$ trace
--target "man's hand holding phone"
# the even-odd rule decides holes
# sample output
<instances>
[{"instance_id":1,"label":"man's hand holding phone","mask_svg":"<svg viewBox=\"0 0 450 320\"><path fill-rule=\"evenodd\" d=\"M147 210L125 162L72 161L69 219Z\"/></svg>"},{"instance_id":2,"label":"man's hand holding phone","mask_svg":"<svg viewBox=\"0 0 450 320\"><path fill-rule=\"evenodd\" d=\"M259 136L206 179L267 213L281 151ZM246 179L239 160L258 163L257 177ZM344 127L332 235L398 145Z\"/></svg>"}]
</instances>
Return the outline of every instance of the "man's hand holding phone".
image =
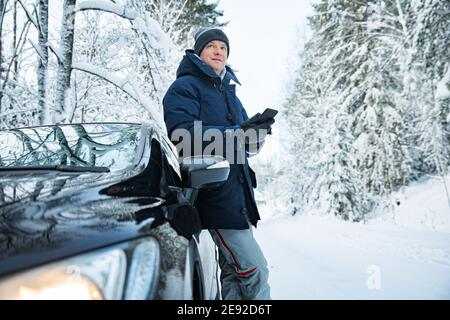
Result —
<instances>
[{"instance_id":1,"label":"man's hand holding phone","mask_svg":"<svg viewBox=\"0 0 450 320\"><path fill-rule=\"evenodd\" d=\"M267 108L262 114L258 113L242 123L241 128L244 132L244 137L246 150L249 156L256 155L261 150L263 143L264 145L266 135L271 133L271 127L275 121L274 117L275 117L278 111L273 109Z\"/></svg>"},{"instance_id":2,"label":"man's hand holding phone","mask_svg":"<svg viewBox=\"0 0 450 320\"><path fill-rule=\"evenodd\" d=\"M266 108L264 112L262 114L258 113L242 123L241 127L244 131L250 129L258 130L263 129L267 130L267 134L271 134L271 126L275 121L274 117L275 117L278 112L278 111L270 108Z\"/></svg>"}]
</instances>

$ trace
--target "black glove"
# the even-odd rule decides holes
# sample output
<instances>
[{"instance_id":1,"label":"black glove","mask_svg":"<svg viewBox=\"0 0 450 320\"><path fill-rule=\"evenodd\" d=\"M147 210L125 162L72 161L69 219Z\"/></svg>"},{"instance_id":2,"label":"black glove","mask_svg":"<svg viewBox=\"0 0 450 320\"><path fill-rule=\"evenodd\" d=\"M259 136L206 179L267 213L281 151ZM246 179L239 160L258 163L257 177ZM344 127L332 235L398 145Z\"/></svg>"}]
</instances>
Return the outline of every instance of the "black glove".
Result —
<instances>
[{"instance_id":1,"label":"black glove","mask_svg":"<svg viewBox=\"0 0 450 320\"><path fill-rule=\"evenodd\" d=\"M241 128L245 131L249 129L257 130L267 130L267 134L271 134L271 126L275 121L276 120L272 117L267 118L263 118L261 114L257 112L257 114L245 121L241 124Z\"/></svg>"},{"instance_id":2,"label":"black glove","mask_svg":"<svg viewBox=\"0 0 450 320\"><path fill-rule=\"evenodd\" d=\"M244 132L245 147L248 154L253 155L257 154L261 149L265 141L266 134L271 134L271 126L275 122L274 117L277 113L277 111L272 109L267 108L262 114L258 113L242 123L241 128ZM250 129L255 130L252 132L248 132Z\"/></svg>"}]
</instances>

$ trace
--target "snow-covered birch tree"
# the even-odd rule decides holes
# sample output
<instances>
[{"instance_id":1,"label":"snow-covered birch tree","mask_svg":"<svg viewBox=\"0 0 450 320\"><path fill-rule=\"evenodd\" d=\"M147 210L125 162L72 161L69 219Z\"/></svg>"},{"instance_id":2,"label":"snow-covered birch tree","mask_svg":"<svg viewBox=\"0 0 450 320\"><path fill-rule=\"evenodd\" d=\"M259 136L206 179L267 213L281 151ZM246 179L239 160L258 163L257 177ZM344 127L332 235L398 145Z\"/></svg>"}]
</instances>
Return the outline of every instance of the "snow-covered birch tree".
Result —
<instances>
[{"instance_id":1,"label":"snow-covered birch tree","mask_svg":"<svg viewBox=\"0 0 450 320\"><path fill-rule=\"evenodd\" d=\"M66 122L70 113L71 106L71 102L69 101L72 67L74 35L75 29L75 17L74 13L76 2L78 0L64 0L60 34L59 57L60 58L58 67L57 76L54 117L52 123L61 123Z\"/></svg>"},{"instance_id":2,"label":"snow-covered birch tree","mask_svg":"<svg viewBox=\"0 0 450 320\"><path fill-rule=\"evenodd\" d=\"M49 115L47 99L47 91L48 71L49 55L48 44L49 40L48 35L48 11L49 5L48 0L39 0L38 27L38 37L39 41L38 58L37 77L38 93L39 99L38 104L40 112L40 118L39 120L40 124L45 124Z\"/></svg>"},{"instance_id":3,"label":"snow-covered birch tree","mask_svg":"<svg viewBox=\"0 0 450 320\"><path fill-rule=\"evenodd\" d=\"M4 67L3 62L4 61L3 54L3 25L4 19L6 12L6 8L7 0L0 0L0 82L0 86L3 81L3 72ZM0 115L2 111L1 109L2 105L3 93L3 89L0 88Z\"/></svg>"},{"instance_id":4,"label":"snow-covered birch tree","mask_svg":"<svg viewBox=\"0 0 450 320\"><path fill-rule=\"evenodd\" d=\"M29 66L23 59L30 49L28 42L28 38L30 29L30 22L26 20L19 10L18 4L20 0L4 1L3 6L4 10L2 14L1 31L2 62L0 66L0 126L4 127L25 125L29 123L28 120L35 117L37 113L36 98L35 92L28 86L24 78Z\"/></svg>"}]
</instances>

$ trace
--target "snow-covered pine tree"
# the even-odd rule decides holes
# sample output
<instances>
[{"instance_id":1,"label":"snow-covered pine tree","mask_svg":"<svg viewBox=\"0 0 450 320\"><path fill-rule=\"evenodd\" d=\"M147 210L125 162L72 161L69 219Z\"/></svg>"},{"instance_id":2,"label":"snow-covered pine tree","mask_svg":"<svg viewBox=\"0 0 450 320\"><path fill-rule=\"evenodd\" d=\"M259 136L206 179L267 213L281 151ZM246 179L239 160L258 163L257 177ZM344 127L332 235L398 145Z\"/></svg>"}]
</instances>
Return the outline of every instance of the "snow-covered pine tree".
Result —
<instances>
[{"instance_id":1,"label":"snow-covered pine tree","mask_svg":"<svg viewBox=\"0 0 450 320\"><path fill-rule=\"evenodd\" d=\"M367 189L372 195L385 195L408 179L408 154L404 144L403 115L401 111L403 101L397 92L402 90L397 81L398 70L395 59L395 51L399 42L399 36L393 14L387 11L389 7L382 1L371 1L364 3L337 0L324 3L320 7L322 14L320 19L312 20L321 26L318 32L321 50L324 58L321 71L324 81L340 100L337 104L345 108L352 117L352 134L355 138L354 146L356 147L358 170L364 178ZM396 117L389 118L392 114Z\"/></svg>"},{"instance_id":2,"label":"snow-covered pine tree","mask_svg":"<svg viewBox=\"0 0 450 320\"><path fill-rule=\"evenodd\" d=\"M299 60L301 64L298 69L294 78L291 92L284 103L282 115L285 120L287 125L286 134L283 135L282 144L286 146L286 151L288 155L285 165L284 180L288 182L287 190L288 196L287 208L292 215L300 213L312 206L309 188L314 181L316 172L315 162L319 149L320 141L318 141L317 133L320 126L318 117L317 86L318 82L316 78L318 67L314 58L315 48L312 47L314 43L308 42L300 54Z\"/></svg>"},{"instance_id":3,"label":"snow-covered pine tree","mask_svg":"<svg viewBox=\"0 0 450 320\"><path fill-rule=\"evenodd\" d=\"M357 167L356 151L354 145L355 138L352 131L352 127L354 120L354 110L361 105L361 97L362 93L353 87L360 84L355 75L358 75L358 68L366 57L364 22L366 18L365 7L363 3L356 3L352 1L333 0L324 3L319 7L320 17L311 20L318 33L317 39L318 43L320 64L319 78L323 85L323 94L329 102L325 121L328 125L328 136L323 167L329 169L322 173L324 186L328 186L329 190L328 194L321 192L327 200L321 201L327 210L346 219L357 221L364 219L366 214L370 211L372 198L366 187L361 174Z\"/></svg>"},{"instance_id":4,"label":"snow-covered pine tree","mask_svg":"<svg viewBox=\"0 0 450 320\"><path fill-rule=\"evenodd\" d=\"M176 29L180 30L180 42L178 42L181 46L186 45L193 44L193 39L192 34L199 26L224 27L227 23L218 20L223 17L223 11L218 9L219 1L197 0L184 0L185 4L185 9L176 23Z\"/></svg>"},{"instance_id":5,"label":"snow-covered pine tree","mask_svg":"<svg viewBox=\"0 0 450 320\"><path fill-rule=\"evenodd\" d=\"M207 26L222 27L227 24L218 20L223 16L223 12L218 9L219 1L212 2L207 0L180 0L176 1L164 0L130 0L133 6L142 8L161 25L161 27L180 48L190 48L193 44L193 40L192 33L200 26Z\"/></svg>"},{"instance_id":6,"label":"snow-covered pine tree","mask_svg":"<svg viewBox=\"0 0 450 320\"><path fill-rule=\"evenodd\" d=\"M359 170L365 179L365 183L370 193L376 196L383 196L388 195L398 187L405 184L409 181L410 167L410 159L406 144L406 134L404 120L406 102L402 97L402 84L398 71L398 65L396 57L396 51L398 44L398 31L396 22L391 19L392 14L387 11L391 7L380 1L376 1L367 7L368 13L364 46L367 51L365 55L366 59L360 66L360 80L355 89L363 95L364 99L362 103L354 112L353 132L356 139L355 144L357 151L357 161Z\"/></svg>"},{"instance_id":7,"label":"snow-covered pine tree","mask_svg":"<svg viewBox=\"0 0 450 320\"><path fill-rule=\"evenodd\" d=\"M419 169L424 170L418 174L433 173L444 174L448 172L448 166L450 162L449 110L450 104L450 96L441 95L441 85L450 82L450 77L446 81L446 76L450 71L450 52L449 48L450 40L450 2L446 0L413 0L409 6L410 23L413 34L412 45L412 52L409 63L410 71L415 75L409 83L416 89L411 91L413 95L410 100L420 101L422 105L418 111L419 123L414 128L413 134L417 137L417 148L420 154L420 162Z\"/></svg>"},{"instance_id":8,"label":"snow-covered pine tree","mask_svg":"<svg viewBox=\"0 0 450 320\"><path fill-rule=\"evenodd\" d=\"M406 143L408 147L411 160L411 179L414 180L421 176L426 171L422 153L418 148L420 133L418 129L421 125L422 120L423 106L427 104L428 95L425 93L425 88L422 84L425 79L422 63L413 63L411 59L415 56L413 41L414 30L417 22L416 16L411 8L411 1L407 0L396 0L395 7L392 12L396 13L393 17L401 26L401 35L398 40L400 45L397 50L397 55L399 71L399 80L401 80L403 89L402 98L407 101L404 118L404 122L406 130Z\"/></svg>"},{"instance_id":9,"label":"snow-covered pine tree","mask_svg":"<svg viewBox=\"0 0 450 320\"><path fill-rule=\"evenodd\" d=\"M352 144L353 140L350 128L350 118L345 109L333 108L328 111L323 122L327 139L321 154L321 158L318 163L321 173L316 182L314 193L320 194L320 211L339 216L345 220L356 221L365 220L367 214L370 208L366 190L362 182L360 174L356 169L355 151Z\"/></svg>"},{"instance_id":10,"label":"snow-covered pine tree","mask_svg":"<svg viewBox=\"0 0 450 320\"><path fill-rule=\"evenodd\" d=\"M308 122L307 129L298 130L298 149L302 154L296 157L297 170L301 180L292 190L296 190L299 202L308 207L320 207L324 210L354 220L359 220L372 209L374 202L410 180L410 159L406 141L406 128L407 100L404 95L401 69L398 55L403 48L406 30L405 18L399 9L400 1L388 1L374 0L367 3L341 0L323 0L315 6L316 14L310 18L313 34L305 50L293 93L287 100L287 110L293 129ZM292 115L302 115L301 119L295 127L296 118Z\"/></svg>"},{"instance_id":11,"label":"snow-covered pine tree","mask_svg":"<svg viewBox=\"0 0 450 320\"><path fill-rule=\"evenodd\" d=\"M316 7L316 13L310 20L314 32L301 57L302 65L299 69L293 92L286 103L286 110L292 131L292 136L296 137L291 153L296 154L293 168L299 178L291 188L292 198L297 200L297 209L315 208L322 212L338 215L345 219L361 220L367 212L369 202L362 183L360 174L356 170L356 162L353 155L353 138L351 133L349 112L342 100L342 91L349 81L349 75L357 66L345 64L355 45L353 28L360 28L349 20L356 19L346 10L355 10L355 4L349 1L322 1Z\"/></svg>"}]
</instances>

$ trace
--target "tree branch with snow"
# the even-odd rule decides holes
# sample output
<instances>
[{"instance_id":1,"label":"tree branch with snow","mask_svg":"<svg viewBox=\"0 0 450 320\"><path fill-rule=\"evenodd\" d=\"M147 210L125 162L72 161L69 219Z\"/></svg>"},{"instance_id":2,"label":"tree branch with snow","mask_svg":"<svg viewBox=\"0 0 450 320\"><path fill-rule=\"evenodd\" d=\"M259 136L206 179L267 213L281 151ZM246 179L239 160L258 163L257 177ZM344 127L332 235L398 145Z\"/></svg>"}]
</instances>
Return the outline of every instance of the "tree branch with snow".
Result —
<instances>
[{"instance_id":1,"label":"tree branch with snow","mask_svg":"<svg viewBox=\"0 0 450 320\"><path fill-rule=\"evenodd\" d=\"M73 69L79 70L96 76L112 84L130 96L134 100L145 108L145 110L149 112L151 116L155 121L158 126L165 131L165 126L162 125L164 122L162 115L155 104L140 88L139 84L132 80L131 79L135 78L134 75L130 75L124 78L119 75L111 73L105 70L91 64L87 63L74 63L72 66Z\"/></svg>"},{"instance_id":2,"label":"tree branch with snow","mask_svg":"<svg viewBox=\"0 0 450 320\"><path fill-rule=\"evenodd\" d=\"M109 1L97 0L88 0L82 2L77 5L75 9L75 13L88 10L95 10L99 11L112 13L123 18L130 20L134 20L137 16L136 11L132 8L127 7L123 5L117 4Z\"/></svg>"}]
</instances>

